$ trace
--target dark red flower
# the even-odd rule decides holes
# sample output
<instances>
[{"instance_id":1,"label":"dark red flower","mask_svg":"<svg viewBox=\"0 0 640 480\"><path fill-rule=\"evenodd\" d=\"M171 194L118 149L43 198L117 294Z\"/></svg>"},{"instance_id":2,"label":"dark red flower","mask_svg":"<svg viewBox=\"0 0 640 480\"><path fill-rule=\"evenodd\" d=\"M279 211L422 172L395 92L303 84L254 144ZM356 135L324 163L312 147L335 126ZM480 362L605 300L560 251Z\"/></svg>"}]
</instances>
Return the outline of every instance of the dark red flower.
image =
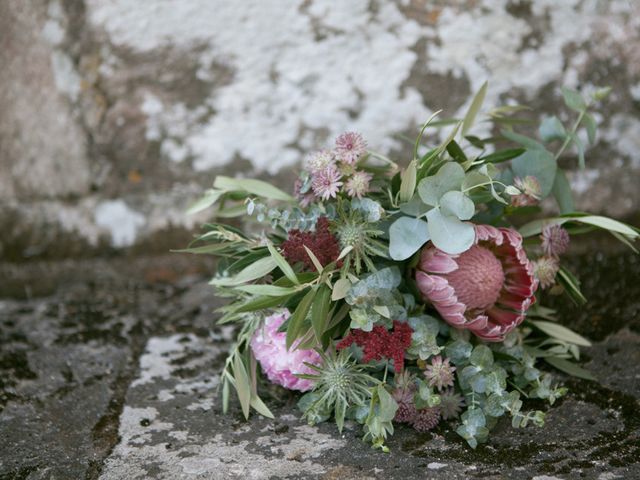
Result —
<instances>
[{"instance_id":1,"label":"dark red flower","mask_svg":"<svg viewBox=\"0 0 640 480\"><path fill-rule=\"evenodd\" d=\"M394 370L398 372L402 371L404 363L404 354L411 344L411 338L413 331L410 326L406 323L395 320L393 322L393 331L389 331L382 326L375 326L369 333L358 329L350 331L348 335L337 344L336 348L339 350L346 348L355 343L363 349L363 363L373 360L379 360L383 358L387 358L393 360Z\"/></svg>"},{"instance_id":2,"label":"dark red flower","mask_svg":"<svg viewBox=\"0 0 640 480\"><path fill-rule=\"evenodd\" d=\"M320 262L323 267L339 258L340 248L338 240L329 230L329 220L325 217L321 217L317 220L314 232L304 232L297 229L290 230L288 233L288 239L282 243L282 248L285 258L292 264L300 262L304 263L306 270L316 270L311 259L304 248L304 246L310 249Z\"/></svg>"}]
</instances>

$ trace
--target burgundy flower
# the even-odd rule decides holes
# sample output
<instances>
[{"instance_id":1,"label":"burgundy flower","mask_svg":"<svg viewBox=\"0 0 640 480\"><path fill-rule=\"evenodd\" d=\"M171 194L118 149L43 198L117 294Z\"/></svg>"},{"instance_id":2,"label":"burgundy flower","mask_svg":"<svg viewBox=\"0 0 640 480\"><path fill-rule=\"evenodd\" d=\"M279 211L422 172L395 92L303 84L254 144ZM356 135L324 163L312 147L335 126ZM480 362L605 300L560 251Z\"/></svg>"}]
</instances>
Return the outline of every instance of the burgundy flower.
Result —
<instances>
[{"instance_id":1,"label":"burgundy flower","mask_svg":"<svg viewBox=\"0 0 640 480\"><path fill-rule=\"evenodd\" d=\"M441 413L439 407L428 407L417 411L413 419L412 424L413 428L419 432L425 432L430 430L437 426L440 420Z\"/></svg>"},{"instance_id":2,"label":"burgundy flower","mask_svg":"<svg viewBox=\"0 0 640 480\"><path fill-rule=\"evenodd\" d=\"M406 323L395 320L393 322L393 331L389 331L382 326L375 326L369 333L358 329L351 330L347 336L337 344L336 349L340 350L348 347L354 343L363 348L363 362L366 363L372 360L379 360L383 358L387 358L393 360L394 372L402 372L404 364L404 354L411 344L411 338L413 331L410 326Z\"/></svg>"},{"instance_id":3,"label":"burgundy flower","mask_svg":"<svg viewBox=\"0 0 640 480\"><path fill-rule=\"evenodd\" d=\"M311 250L323 266L325 266L338 258L340 252L340 248L338 240L329 230L329 220L325 217L321 217L317 220L314 232L304 232L297 229L293 229L288 232L288 239L282 243L282 248L284 256L290 263L294 264L298 262L304 263L306 269L313 271L315 270L313 263L306 251L304 245Z\"/></svg>"},{"instance_id":4,"label":"burgundy flower","mask_svg":"<svg viewBox=\"0 0 640 480\"><path fill-rule=\"evenodd\" d=\"M527 310L535 301L534 293L538 284L533 273L533 268L522 246L522 237L514 229L493 227L486 225L475 225L476 238L474 245L462 254L450 255L429 244L423 249L416 277L417 286L425 298L430 301L446 322L456 328L469 330L482 339L489 341L502 341L507 334L523 321Z\"/></svg>"}]
</instances>

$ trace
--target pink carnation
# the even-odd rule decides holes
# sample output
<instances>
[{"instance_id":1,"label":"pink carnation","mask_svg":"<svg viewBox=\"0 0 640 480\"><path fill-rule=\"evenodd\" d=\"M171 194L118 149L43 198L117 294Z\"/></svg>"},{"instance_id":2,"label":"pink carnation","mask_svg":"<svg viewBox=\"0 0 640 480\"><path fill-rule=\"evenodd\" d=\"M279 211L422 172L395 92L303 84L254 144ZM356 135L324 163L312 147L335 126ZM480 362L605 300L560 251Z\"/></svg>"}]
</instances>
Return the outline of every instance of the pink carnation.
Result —
<instances>
[{"instance_id":1,"label":"pink carnation","mask_svg":"<svg viewBox=\"0 0 640 480\"><path fill-rule=\"evenodd\" d=\"M279 328L290 315L289 311L286 309L279 313L274 314L265 318L264 326L256 331L250 343L251 348L256 359L260 364L263 371L271 382L292 390L307 391L313 388L313 381L296 377L295 374L314 374L318 373L306 366L303 362L317 365L321 363L321 357L316 351L295 349L295 344L287 351L286 346L286 332L277 332Z\"/></svg>"}]
</instances>

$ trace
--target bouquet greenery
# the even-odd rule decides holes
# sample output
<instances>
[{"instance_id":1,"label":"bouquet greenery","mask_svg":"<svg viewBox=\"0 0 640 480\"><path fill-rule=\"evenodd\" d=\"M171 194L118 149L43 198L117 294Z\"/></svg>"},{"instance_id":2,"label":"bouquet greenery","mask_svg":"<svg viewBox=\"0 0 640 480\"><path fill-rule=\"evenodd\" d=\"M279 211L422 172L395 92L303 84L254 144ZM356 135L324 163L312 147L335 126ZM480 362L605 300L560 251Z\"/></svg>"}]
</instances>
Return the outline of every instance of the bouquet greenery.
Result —
<instances>
[{"instance_id":1,"label":"bouquet greenery","mask_svg":"<svg viewBox=\"0 0 640 480\"><path fill-rule=\"evenodd\" d=\"M245 417L253 410L270 418L272 414L257 392L261 372L273 383L304 393L297 402L306 420L313 424L333 418L341 431L346 418L363 425L364 438L386 451L385 440L399 422L425 432L443 420L453 422L457 432L473 448L485 440L499 417L509 414L514 427L544 424L544 412L524 410L526 399L537 398L552 404L566 392L542 366L587 379L593 376L577 364L580 346L589 346L589 341L560 324L552 311L535 300L541 290L567 295L576 303L584 302L577 279L560 263L572 236L603 228L632 248L639 230L612 219L575 211L568 179L557 160L571 148L583 167L585 143L595 141L596 124L589 107L606 97L608 89L598 89L588 96L563 88L564 103L576 118L569 129L554 115L541 121L538 140L515 132L512 126L520 124L520 105L490 109L485 119L496 136L481 138L471 133L487 89L486 83L477 93L464 119L436 121L437 112L423 125L413 147L413 157L403 166L369 150L360 134L349 132L339 136L333 148L309 155L290 195L262 180L221 177L190 210L194 212L216 205L215 219L242 218L244 227L210 222L185 252L218 256L217 273L211 282L220 296L230 298L218 322L238 324L237 342L231 347L221 379L222 405L227 412L231 388L235 389ZM549 197L555 198L559 215L541 219L540 202ZM434 128L450 129L446 139L433 148L423 144Z\"/></svg>"}]
</instances>

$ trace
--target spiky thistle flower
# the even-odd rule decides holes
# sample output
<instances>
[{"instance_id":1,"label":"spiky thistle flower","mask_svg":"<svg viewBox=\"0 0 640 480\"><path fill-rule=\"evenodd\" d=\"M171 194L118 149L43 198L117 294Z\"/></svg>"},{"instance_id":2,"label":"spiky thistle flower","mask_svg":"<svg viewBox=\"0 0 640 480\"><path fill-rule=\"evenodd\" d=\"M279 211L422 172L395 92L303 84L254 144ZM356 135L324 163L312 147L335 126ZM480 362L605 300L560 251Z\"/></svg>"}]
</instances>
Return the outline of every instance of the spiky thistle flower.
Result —
<instances>
[{"instance_id":1,"label":"spiky thistle flower","mask_svg":"<svg viewBox=\"0 0 640 480\"><path fill-rule=\"evenodd\" d=\"M363 262L371 271L375 271L374 264L370 257L377 256L387 258L387 248L376 238L384 232L379 230L372 224L364 220L360 212L352 210L345 214L343 208L339 208L340 220L337 224L336 233L339 240L341 249L351 247L352 249L345 259L345 263L353 263L357 275L361 272Z\"/></svg>"},{"instance_id":2,"label":"spiky thistle flower","mask_svg":"<svg viewBox=\"0 0 640 480\"><path fill-rule=\"evenodd\" d=\"M454 373L456 368L449 363L449 359L444 359L439 355L432 358L430 366L429 364L424 371L424 375L428 381L429 386L438 388L438 390L442 390L444 387L453 386L454 378Z\"/></svg>"},{"instance_id":3,"label":"spiky thistle flower","mask_svg":"<svg viewBox=\"0 0 640 480\"><path fill-rule=\"evenodd\" d=\"M318 373L299 375L300 378L310 380L314 383L313 394L316 399L306 410L304 416L308 419L313 418L309 413L315 411L334 412L335 420L340 432L343 427L347 407L364 405L370 396L371 386L380 382L365 372L366 366L355 363L347 352L343 350L338 355L331 347L328 354L318 351L322 361L321 365L304 364Z\"/></svg>"},{"instance_id":4,"label":"spiky thistle flower","mask_svg":"<svg viewBox=\"0 0 640 480\"><path fill-rule=\"evenodd\" d=\"M372 175L366 172L361 171L357 171L352 175L350 179L346 182L345 187L347 194L351 197L355 197L360 198L364 195L369 192L369 185L372 178Z\"/></svg>"},{"instance_id":5,"label":"spiky thistle flower","mask_svg":"<svg viewBox=\"0 0 640 480\"><path fill-rule=\"evenodd\" d=\"M336 146L334 151L337 158L344 163L351 164L355 163L366 151L366 142L361 134L354 132L346 132L337 137L336 142Z\"/></svg>"},{"instance_id":6,"label":"spiky thistle flower","mask_svg":"<svg viewBox=\"0 0 640 480\"><path fill-rule=\"evenodd\" d=\"M448 388L440 393L440 404L439 406L442 418L446 420L449 419L458 417L464 403L464 398L452 388Z\"/></svg>"},{"instance_id":7,"label":"spiky thistle flower","mask_svg":"<svg viewBox=\"0 0 640 480\"><path fill-rule=\"evenodd\" d=\"M548 225L544 226L540 236L541 240L541 244L543 251L547 256L557 258L568 250L570 239L568 232L559 225L555 224L556 225Z\"/></svg>"},{"instance_id":8,"label":"spiky thistle flower","mask_svg":"<svg viewBox=\"0 0 640 480\"><path fill-rule=\"evenodd\" d=\"M559 262L555 257L543 256L533 262L533 269L535 277L538 279L541 288L545 289L555 284L555 277L559 270Z\"/></svg>"}]
</instances>

